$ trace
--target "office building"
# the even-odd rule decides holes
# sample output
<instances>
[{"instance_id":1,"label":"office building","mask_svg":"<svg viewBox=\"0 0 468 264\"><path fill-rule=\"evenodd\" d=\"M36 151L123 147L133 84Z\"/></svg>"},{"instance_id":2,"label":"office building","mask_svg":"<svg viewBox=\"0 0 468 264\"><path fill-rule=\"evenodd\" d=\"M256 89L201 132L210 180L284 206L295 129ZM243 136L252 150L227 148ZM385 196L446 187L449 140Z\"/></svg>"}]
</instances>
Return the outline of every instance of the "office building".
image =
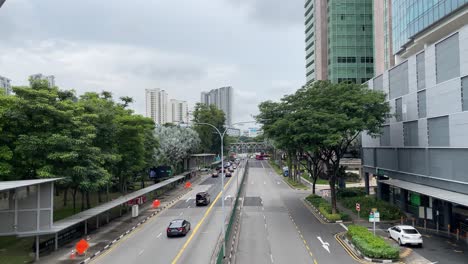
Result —
<instances>
[{"instance_id":1,"label":"office building","mask_svg":"<svg viewBox=\"0 0 468 264\"><path fill-rule=\"evenodd\" d=\"M6 95L10 95L12 93L11 80L5 77L0 76L0 89L3 90Z\"/></svg>"},{"instance_id":2,"label":"office building","mask_svg":"<svg viewBox=\"0 0 468 264\"><path fill-rule=\"evenodd\" d=\"M458 10L463 8L468 2L467 0L382 0L380 1L374 1L374 15L375 71L375 75L379 75L385 70L387 70L422 49L425 41L419 42L414 41L414 37L429 28L442 26L446 30L439 30L439 32L449 31L461 25L459 24L454 24L447 21L443 23L437 23ZM440 34L432 32L429 37L434 41L441 38ZM456 23L464 23L462 21Z\"/></svg>"},{"instance_id":3,"label":"office building","mask_svg":"<svg viewBox=\"0 0 468 264\"><path fill-rule=\"evenodd\" d=\"M55 86L55 76L51 75L47 76L40 73L29 76L31 77L30 78L30 81L37 80L46 80L48 83L50 88Z\"/></svg>"},{"instance_id":4,"label":"office building","mask_svg":"<svg viewBox=\"0 0 468 264\"><path fill-rule=\"evenodd\" d=\"M146 116L152 118L156 125L162 125L168 122L168 97L167 93L163 90L157 88L155 89L145 89L146 95Z\"/></svg>"},{"instance_id":5,"label":"office building","mask_svg":"<svg viewBox=\"0 0 468 264\"><path fill-rule=\"evenodd\" d=\"M355 83L364 83L374 76L373 53L373 37L372 0L305 0L305 40L306 62L306 82L310 83L316 80L330 80L335 83L340 82L347 81Z\"/></svg>"},{"instance_id":6,"label":"office building","mask_svg":"<svg viewBox=\"0 0 468 264\"><path fill-rule=\"evenodd\" d=\"M452 232L468 223L468 179L466 165L468 158L468 8L467 1L402 1L392 0L392 43L396 66L391 67L368 82L369 88L386 92L392 111L383 127L381 136L374 138L364 134L362 139L364 168L366 179L372 174L378 178L377 194L381 198L399 206L402 210L415 217L417 224L422 226L425 222L428 228L448 229Z\"/></svg>"},{"instance_id":7,"label":"office building","mask_svg":"<svg viewBox=\"0 0 468 264\"><path fill-rule=\"evenodd\" d=\"M186 101L177 100L175 99L171 99L169 103L168 116L168 122L170 122L174 124L188 124L189 120L188 106Z\"/></svg>"},{"instance_id":8,"label":"office building","mask_svg":"<svg viewBox=\"0 0 468 264\"><path fill-rule=\"evenodd\" d=\"M232 124L232 116L233 98L233 94L232 87L228 86L227 87L223 87L216 89L214 89L208 92L201 92L201 103L209 105L211 104L215 105L218 109L222 110L225 114L226 121L226 125L229 126Z\"/></svg>"}]
</instances>

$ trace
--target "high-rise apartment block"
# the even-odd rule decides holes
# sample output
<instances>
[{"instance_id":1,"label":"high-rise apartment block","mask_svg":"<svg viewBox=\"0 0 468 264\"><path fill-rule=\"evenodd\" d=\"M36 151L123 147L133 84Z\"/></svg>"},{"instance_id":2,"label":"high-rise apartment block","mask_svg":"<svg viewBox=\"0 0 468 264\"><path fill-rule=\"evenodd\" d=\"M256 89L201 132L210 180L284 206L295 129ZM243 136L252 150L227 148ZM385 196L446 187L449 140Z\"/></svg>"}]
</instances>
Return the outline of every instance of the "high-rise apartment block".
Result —
<instances>
[{"instance_id":1,"label":"high-rise apartment block","mask_svg":"<svg viewBox=\"0 0 468 264\"><path fill-rule=\"evenodd\" d=\"M30 76L30 80L46 80L48 83L50 88L55 86L55 76L51 75L47 76L40 73L38 73Z\"/></svg>"},{"instance_id":2,"label":"high-rise apartment block","mask_svg":"<svg viewBox=\"0 0 468 264\"><path fill-rule=\"evenodd\" d=\"M209 105L212 104L225 113L226 121L226 125L229 126L232 124L232 116L233 98L233 94L232 87L228 86L227 87L223 87L216 89L214 89L208 92L201 92L201 103Z\"/></svg>"},{"instance_id":3,"label":"high-rise apartment block","mask_svg":"<svg viewBox=\"0 0 468 264\"><path fill-rule=\"evenodd\" d=\"M11 84L11 80L5 77L0 76L0 89L2 89L6 95L10 95L12 92Z\"/></svg>"},{"instance_id":4,"label":"high-rise apartment block","mask_svg":"<svg viewBox=\"0 0 468 264\"><path fill-rule=\"evenodd\" d=\"M156 125L162 125L168 122L168 97L167 93L163 90L157 88L155 89L146 89L146 116L152 118Z\"/></svg>"},{"instance_id":5,"label":"high-rise apartment block","mask_svg":"<svg viewBox=\"0 0 468 264\"><path fill-rule=\"evenodd\" d=\"M347 81L355 83L364 83L374 76L373 53L373 37L372 0L305 0L305 32L306 70L306 82L310 83L316 80L330 80L335 83L340 82Z\"/></svg>"},{"instance_id":6,"label":"high-rise apartment block","mask_svg":"<svg viewBox=\"0 0 468 264\"><path fill-rule=\"evenodd\" d=\"M384 92L391 107L391 114L382 128L382 134L378 137L370 137L364 133L362 139L364 171L367 179L371 174L377 177L377 193L379 197L398 206L408 214L415 218L416 223L434 229L443 229L455 232L455 228L467 224L468 214L468 180L466 166L468 156L468 0L459 1L455 0L385 0L383 4L384 12L391 15L376 16L375 19L387 19L388 26L380 20L380 24L390 32L377 35L384 38L380 45L390 49L377 57L377 69L379 74L368 82L369 88ZM392 55L396 65L392 65L391 60Z\"/></svg>"},{"instance_id":7,"label":"high-rise apartment block","mask_svg":"<svg viewBox=\"0 0 468 264\"><path fill-rule=\"evenodd\" d=\"M188 109L188 105L186 101L177 100L175 99L171 99L169 103L169 107L168 114L169 118L168 122L170 122L176 124L188 124L189 122Z\"/></svg>"}]
</instances>

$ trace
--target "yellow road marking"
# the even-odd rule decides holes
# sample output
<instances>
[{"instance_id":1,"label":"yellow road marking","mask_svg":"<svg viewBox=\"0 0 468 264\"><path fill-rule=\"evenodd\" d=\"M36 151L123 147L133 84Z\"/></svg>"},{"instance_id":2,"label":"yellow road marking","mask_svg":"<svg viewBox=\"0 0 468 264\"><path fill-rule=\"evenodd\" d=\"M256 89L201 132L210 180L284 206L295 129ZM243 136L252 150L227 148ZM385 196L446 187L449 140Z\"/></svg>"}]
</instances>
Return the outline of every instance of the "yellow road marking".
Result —
<instances>
[{"instance_id":1,"label":"yellow road marking","mask_svg":"<svg viewBox=\"0 0 468 264\"><path fill-rule=\"evenodd\" d=\"M314 260L314 264L318 264L315 258Z\"/></svg>"},{"instance_id":2,"label":"yellow road marking","mask_svg":"<svg viewBox=\"0 0 468 264\"><path fill-rule=\"evenodd\" d=\"M214 206L221 196L221 190L213 202L207 210L202 218L196 226L190 236L184 244L174 259L171 263L176 264L191 241L197 232L201 225L205 220L208 215L211 211ZM223 189L224 190L228 187L230 183L233 178L231 176L231 178L226 184ZM226 219L223 219L223 225L225 220Z\"/></svg>"}]
</instances>

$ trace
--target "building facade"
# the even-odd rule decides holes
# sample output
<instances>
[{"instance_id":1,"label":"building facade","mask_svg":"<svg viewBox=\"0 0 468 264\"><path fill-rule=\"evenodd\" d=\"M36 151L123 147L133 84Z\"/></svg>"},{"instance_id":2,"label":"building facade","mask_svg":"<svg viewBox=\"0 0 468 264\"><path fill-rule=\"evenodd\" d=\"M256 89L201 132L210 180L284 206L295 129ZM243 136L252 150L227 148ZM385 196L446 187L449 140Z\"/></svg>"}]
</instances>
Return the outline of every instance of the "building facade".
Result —
<instances>
[{"instance_id":1,"label":"building facade","mask_svg":"<svg viewBox=\"0 0 468 264\"><path fill-rule=\"evenodd\" d=\"M177 100L175 99L171 99L169 103L168 116L168 121L175 124L188 124L189 120L188 105L186 101Z\"/></svg>"},{"instance_id":2,"label":"building facade","mask_svg":"<svg viewBox=\"0 0 468 264\"><path fill-rule=\"evenodd\" d=\"M55 86L55 76L53 75L49 75L47 76L40 73L29 76L31 77L30 78L30 81L37 80L46 80L48 83L50 88Z\"/></svg>"},{"instance_id":3,"label":"building facade","mask_svg":"<svg viewBox=\"0 0 468 264\"><path fill-rule=\"evenodd\" d=\"M340 82L347 81L355 83L364 83L374 76L373 51L373 0L330 0L326 1L318 0L305 0L305 36L306 64L306 78L307 84L316 80L329 80L335 83Z\"/></svg>"},{"instance_id":4,"label":"building facade","mask_svg":"<svg viewBox=\"0 0 468 264\"><path fill-rule=\"evenodd\" d=\"M398 58L397 64L369 81L369 87L386 93L392 112L382 130L381 136L373 138L364 133L362 140L364 170L367 177L372 174L378 178L378 196L399 206L406 212L414 216L419 223L425 222L429 227L454 231L458 228L466 235L468 231L468 174L465 167L468 160L468 10L465 4L461 9L454 4L465 1L450 1L452 5L446 6L448 1L397 1L393 0L393 20L406 21L413 26L398 25L392 27L395 36L394 45ZM411 5L401 2L428 3L437 3L436 5L422 6L424 11L421 19L416 22L398 14L408 12L412 13ZM441 19L442 12L431 19L440 19L431 25L424 27L431 16L424 15L443 3L444 10L455 10ZM411 41L402 42L409 35L403 31L411 32Z\"/></svg>"},{"instance_id":5,"label":"building facade","mask_svg":"<svg viewBox=\"0 0 468 264\"><path fill-rule=\"evenodd\" d=\"M168 122L168 98L167 93L163 90L157 88L155 89L145 89L146 97L146 116L152 118L156 125L162 125Z\"/></svg>"},{"instance_id":6,"label":"building facade","mask_svg":"<svg viewBox=\"0 0 468 264\"><path fill-rule=\"evenodd\" d=\"M6 95L10 95L12 93L11 80L5 77L0 76L0 89L2 89L5 93Z\"/></svg>"},{"instance_id":7,"label":"building facade","mask_svg":"<svg viewBox=\"0 0 468 264\"><path fill-rule=\"evenodd\" d=\"M216 89L214 89L208 92L201 92L201 103L208 105L212 104L225 113L226 123L227 126L230 126L232 123L233 99L233 90L231 86L223 87Z\"/></svg>"}]
</instances>

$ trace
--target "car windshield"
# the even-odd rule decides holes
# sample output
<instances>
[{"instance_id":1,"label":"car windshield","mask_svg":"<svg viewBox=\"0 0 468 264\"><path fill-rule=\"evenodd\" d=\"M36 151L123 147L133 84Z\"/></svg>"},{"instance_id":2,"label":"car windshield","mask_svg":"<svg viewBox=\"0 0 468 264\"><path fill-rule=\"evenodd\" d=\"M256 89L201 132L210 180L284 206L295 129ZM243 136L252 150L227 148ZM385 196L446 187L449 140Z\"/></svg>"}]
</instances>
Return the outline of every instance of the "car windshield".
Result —
<instances>
[{"instance_id":1,"label":"car windshield","mask_svg":"<svg viewBox=\"0 0 468 264\"><path fill-rule=\"evenodd\" d=\"M419 234L417 230L415 229L402 229L404 233L409 234Z\"/></svg>"}]
</instances>

